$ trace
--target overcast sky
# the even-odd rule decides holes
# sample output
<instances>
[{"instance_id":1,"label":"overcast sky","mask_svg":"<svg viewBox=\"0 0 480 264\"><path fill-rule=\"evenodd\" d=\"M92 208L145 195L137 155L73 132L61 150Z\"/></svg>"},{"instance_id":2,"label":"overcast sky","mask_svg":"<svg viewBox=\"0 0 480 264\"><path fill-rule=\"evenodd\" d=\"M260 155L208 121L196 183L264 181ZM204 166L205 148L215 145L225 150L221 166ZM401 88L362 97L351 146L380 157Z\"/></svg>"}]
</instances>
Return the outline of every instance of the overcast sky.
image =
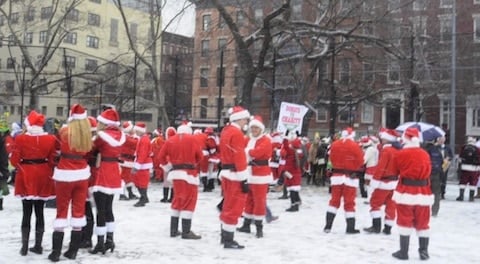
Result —
<instances>
[{"instance_id":1,"label":"overcast sky","mask_svg":"<svg viewBox=\"0 0 480 264\"><path fill-rule=\"evenodd\" d=\"M194 36L195 18L195 9L193 5L185 11L183 15L179 16L167 29L168 32L170 32L187 36ZM163 11L163 23L164 27L181 11L186 1L182 0L168 0L166 5Z\"/></svg>"}]
</instances>

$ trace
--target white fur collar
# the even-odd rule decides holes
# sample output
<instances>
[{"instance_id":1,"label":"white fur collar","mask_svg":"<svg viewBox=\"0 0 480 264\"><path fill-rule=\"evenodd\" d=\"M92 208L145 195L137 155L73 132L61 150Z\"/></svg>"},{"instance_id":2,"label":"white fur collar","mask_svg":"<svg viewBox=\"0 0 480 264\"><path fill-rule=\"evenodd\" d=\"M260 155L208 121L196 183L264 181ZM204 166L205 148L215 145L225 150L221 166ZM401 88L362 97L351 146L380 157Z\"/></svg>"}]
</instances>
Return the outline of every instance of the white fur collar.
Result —
<instances>
[{"instance_id":1,"label":"white fur collar","mask_svg":"<svg viewBox=\"0 0 480 264\"><path fill-rule=\"evenodd\" d=\"M107 133L103 131L98 131L97 134L100 138L107 142L110 146L115 147L117 147L123 145L126 139L125 134L126 133L121 132L121 138L118 140L114 139L112 136Z\"/></svg>"}]
</instances>

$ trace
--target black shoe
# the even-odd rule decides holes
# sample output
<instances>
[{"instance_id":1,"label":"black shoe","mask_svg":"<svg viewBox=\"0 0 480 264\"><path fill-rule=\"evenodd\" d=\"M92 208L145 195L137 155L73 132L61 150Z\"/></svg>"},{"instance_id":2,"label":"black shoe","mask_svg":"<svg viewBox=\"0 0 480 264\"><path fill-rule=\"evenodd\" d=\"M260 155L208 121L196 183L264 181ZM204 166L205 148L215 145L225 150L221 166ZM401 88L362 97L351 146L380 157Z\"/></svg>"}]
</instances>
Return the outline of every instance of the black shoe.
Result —
<instances>
[{"instance_id":1,"label":"black shoe","mask_svg":"<svg viewBox=\"0 0 480 264\"><path fill-rule=\"evenodd\" d=\"M144 200L140 199L137 203L134 204L134 207L144 207L146 203Z\"/></svg>"},{"instance_id":2,"label":"black shoe","mask_svg":"<svg viewBox=\"0 0 480 264\"><path fill-rule=\"evenodd\" d=\"M372 226L371 227L365 228L363 230L368 233L375 233L377 234L381 232L381 230L376 228Z\"/></svg>"},{"instance_id":3,"label":"black shoe","mask_svg":"<svg viewBox=\"0 0 480 264\"><path fill-rule=\"evenodd\" d=\"M30 248L29 251L37 254L41 254L43 253L43 249L42 246L35 245L35 246Z\"/></svg>"},{"instance_id":4,"label":"black shoe","mask_svg":"<svg viewBox=\"0 0 480 264\"><path fill-rule=\"evenodd\" d=\"M299 205L297 204L293 205L289 208L287 210L286 208L286 212L295 212L299 211Z\"/></svg>"},{"instance_id":5,"label":"black shoe","mask_svg":"<svg viewBox=\"0 0 480 264\"><path fill-rule=\"evenodd\" d=\"M168 203L168 199L164 198L159 201L162 203Z\"/></svg>"},{"instance_id":6,"label":"black shoe","mask_svg":"<svg viewBox=\"0 0 480 264\"><path fill-rule=\"evenodd\" d=\"M400 260L408 260L408 254L406 254L403 252L399 250L399 251L396 252L392 254L392 256Z\"/></svg>"},{"instance_id":7,"label":"black shoe","mask_svg":"<svg viewBox=\"0 0 480 264\"><path fill-rule=\"evenodd\" d=\"M234 240L232 241L224 241L224 248L227 249L242 249L246 248L244 246L239 244Z\"/></svg>"},{"instance_id":8,"label":"black shoe","mask_svg":"<svg viewBox=\"0 0 480 264\"><path fill-rule=\"evenodd\" d=\"M85 240L81 242L79 248L91 248L93 245L91 240Z\"/></svg>"},{"instance_id":9,"label":"black shoe","mask_svg":"<svg viewBox=\"0 0 480 264\"><path fill-rule=\"evenodd\" d=\"M196 240L201 239L201 236L200 235L196 235L194 232L190 231L189 232L185 234L186 233L182 233L181 238L184 239Z\"/></svg>"},{"instance_id":10,"label":"black shoe","mask_svg":"<svg viewBox=\"0 0 480 264\"><path fill-rule=\"evenodd\" d=\"M126 195L122 194L121 194L119 198L120 201L126 201L130 200Z\"/></svg>"}]
</instances>

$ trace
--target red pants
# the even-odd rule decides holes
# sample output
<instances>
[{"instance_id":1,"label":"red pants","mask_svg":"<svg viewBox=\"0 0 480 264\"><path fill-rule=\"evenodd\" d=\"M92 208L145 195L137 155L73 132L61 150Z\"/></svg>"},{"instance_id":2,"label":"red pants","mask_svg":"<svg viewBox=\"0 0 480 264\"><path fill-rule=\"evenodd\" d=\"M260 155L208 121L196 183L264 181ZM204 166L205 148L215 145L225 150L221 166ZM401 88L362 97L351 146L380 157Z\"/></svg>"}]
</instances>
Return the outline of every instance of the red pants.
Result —
<instances>
[{"instance_id":1,"label":"red pants","mask_svg":"<svg viewBox=\"0 0 480 264\"><path fill-rule=\"evenodd\" d=\"M469 184L471 186L476 187L479 177L479 172L473 171L463 171L462 169L459 184L461 185L465 185Z\"/></svg>"},{"instance_id":2,"label":"red pants","mask_svg":"<svg viewBox=\"0 0 480 264\"><path fill-rule=\"evenodd\" d=\"M62 229L68 226L68 211L70 202L72 203L71 210L71 218L70 225L75 228L79 228L86 225L85 210L85 203L87 199L88 185L88 179L79 181L71 182L61 182L57 181L55 182L56 196L56 203L57 211L56 218L54 222L54 229Z\"/></svg>"},{"instance_id":3,"label":"red pants","mask_svg":"<svg viewBox=\"0 0 480 264\"><path fill-rule=\"evenodd\" d=\"M266 200L268 189L268 184L249 184L249 193L247 194L246 203L244 211L247 218L252 218L256 220L263 220L266 213Z\"/></svg>"},{"instance_id":4,"label":"red pants","mask_svg":"<svg viewBox=\"0 0 480 264\"><path fill-rule=\"evenodd\" d=\"M202 177L206 177L208 174L208 167L209 165L208 156L204 156L201 160L199 164L199 169L200 175L198 176Z\"/></svg>"},{"instance_id":5,"label":"red pants","mask_svg":"<svg viewBox=\"0 0 480 264\"><path fill-rule=\"evenodd\" d=\"M393 194L393 190L385 190L376 188L373 192L371 196L370 202L372 217L375 218L381 218L381 207L385 204L385 218L386 222L395 220L396 214L396 203L392 199Z\"/></svg>"},{"instance_id":6,"label":"red pants","mask_svg":"<svg viewBox=\"0 0 480 264\"><path fill-rule=\"evenodd\" d=\"M140 189L144 189L148 188L149 183L150 179L150 174L148 169L144 169L146 170L139 170L133 175L134 177L134 183L136 187Z\"/></svg>"},{"instance_id":7,"label":"red pants","mask_svg":"<svg viewBox=\"0 0 480 264\"><path fill-rule=\"evenodd\" d=\"M159 181L165 180L164 179L164 170L162 168L158 168L158 169L155 167L158 167L158 166L154 167L156 168L155 170L154 168L155 179Z\"/></svg>"},{"instance_id":8,"label":"red pants","mask_svg":"<svg viewBox=\"0 0 480 264\"><path fill-rule=\"evenodd\" d=\"M416 206L412 205L396 204L398 217L397 218L397 223L399 230L399 235L410 235L410 232L414 229L419 233L423 231L424 232L428 231L429 229L430 216L431 212L430 206ZM418 235L424 237L428 235L426 235Z\"/></svg>"},{"instance_id":9,"label":"red pants","mask_svg":"<svg viewBox=\"0 0 480 264\"><path fill-rule=\"evenodd\" d=\"M195 210L197 201L198 193L198 186L190 184L183 180L173 180L173 186L175 193L171 206L172 209L182 212L183 211L188 211L193 213Z\"/></svg>"},{"instance_id":10,"label":"red pants","mask_svg":"<svg viewBox=\"0 0 480 264\"><path fill-rule=\"evenodd\" d=\"M222 222L224 224L232 226L237 225L239 217L242 215L245 205L247 194L242 192L241 187L241 182L237 181L232 181L223 177L221 185L224 197L223 208L220 215L220 219ZM225 229L229 232L230 230Z\"/></svg>"},{"instance_id":11,"label":"red pants","mask_svg":"<svg viewBox=\"0 0 480 264\"><path fill-rule=\"evenodd\" d=\"M127 186L129 183L133 183L133 178L131 174L131 172L132 168L126 167L121 167L121 177L122 179L125 183Z\"/></svg>"},{"instance_id":12,"label":"red pants","mask_svg":"<svg viewBox=\"0 0 480 264\"><path fill-rule=\"evenodd\" d=\"M342 184L340 185L332 185L331 188L331 198L329 202L329 205L336 208L339 208L341 203L341 198L343 197L344 206L344 210L346 214L350 212L350 213L354 213L355 211L355 203L356 191L356 187L346 186L348 185Z\"/></svg>"}]
</instances>

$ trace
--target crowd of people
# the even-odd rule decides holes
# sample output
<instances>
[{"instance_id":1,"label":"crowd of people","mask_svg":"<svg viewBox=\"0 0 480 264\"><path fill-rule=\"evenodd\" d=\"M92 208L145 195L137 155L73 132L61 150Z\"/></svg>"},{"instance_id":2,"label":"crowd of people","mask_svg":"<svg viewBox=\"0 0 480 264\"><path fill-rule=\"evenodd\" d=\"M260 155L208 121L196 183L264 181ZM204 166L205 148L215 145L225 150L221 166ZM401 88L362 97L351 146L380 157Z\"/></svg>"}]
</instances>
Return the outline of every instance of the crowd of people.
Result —
<instances>
[{"instance_id":1,"label":"crowd of people","mask_svg":"<svg viewBox=\"0 0 480 264\"><path fill-rule=\"evenodd\" d=\"M343 202L347 234L359 234L355 221L357 190L370 206L372 225L363 229L366 233L390 235L392 227L396 224L400 237L400 250L392 254L397 259L407 259L411 232L416 230L419 238L419 255L422 260L428 259L429 231L430 216L438 216L441 200L445 198L446 179L453 160L453 152L445 143L445 137L441 136L430 141L421 142L421 131L410 127L401 134L391 129L381 128L376 135L367 135L357 138L356 131L347 127L337 135L322 138L316 134L312 141L294 131L267 133L261 116L251 115L247 109L237 106L230 109L228 123L217 133L210 127L203 130L193 129L191 123L185 122L176 128L157 129L149 133L144 122L122 121L115 108L107 108L97 117L87 116L87 111L82 105L76 104L71 107L67 122L53 134L44 131L45 116L32 110L23 122L24 131L10 129L5 121L0 121L1 144L0 151L0 211L3 205L2 193L7 195L8 188L3 188L10 174L8 162L15 168L14 194L21 199L23 211L20 254L24 256L29 252L43 254L42 244L45 227L43 210L47 201L56 198L56 217L53 225L52 250L48 257L53 263L60 260L65 229L71 228L69 248L62 256L75 260L79 248L89 248L91 254L104 254L115 251L114 235L115 231L114 201L117 194L120 201L137 200L133 207L145 207L149 202L148 189L152 180L162 182L164 195L160 202L171 203L170 237L197 240L203 238L192 230L192 221L200 189L209 193L220 186L223 199L219 205L220 243L227 249L241 249L245 247L234 239L235 231L249 233L254 224L257 238L264 238L263 223L276 220L267 206L267 193L271 190L284 192L280 198L291 200L286 212L297 213L301 207L302 178L306 178L306 185L328 186L331 195L326 212L324 232L330 233L339 208ZM459 169L460 191L457 201L464 201L464 190L468 187L469 201L479 198L480 150L475 138L469 137L459 154L461 162ZM35 213L35 244L29 248L31 216ZM96 244L91 243L93 234L97 236ZM237 227L242 216L243 224Z\"/></svg>"}]
</instances>

